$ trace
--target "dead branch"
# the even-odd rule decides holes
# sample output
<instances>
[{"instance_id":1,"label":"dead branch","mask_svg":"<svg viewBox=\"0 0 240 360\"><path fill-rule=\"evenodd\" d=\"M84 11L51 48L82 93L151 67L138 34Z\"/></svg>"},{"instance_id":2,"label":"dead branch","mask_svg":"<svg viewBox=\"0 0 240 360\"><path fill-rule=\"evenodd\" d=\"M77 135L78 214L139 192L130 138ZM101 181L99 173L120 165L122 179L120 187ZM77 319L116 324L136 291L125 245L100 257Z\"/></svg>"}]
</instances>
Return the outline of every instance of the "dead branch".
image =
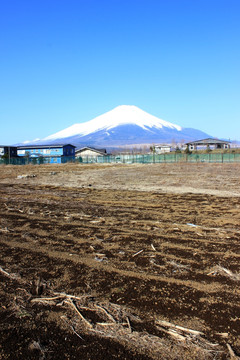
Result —
<instances>
[{"instance_id":1,"label":"dead branch","mask_svg":"<svg viewBox=\"0 0 240 360\"><path fill-rule=\"evenodd\" d=\"M95 305L95 307L99 309L103 312L104 312L104 313L113 323L117 323L116 322L112 315L105 309L99 305Z\"/></svg>"},{"instance_id":2,"label":"dead branch","mask_svg":"<svg viewBox=\"0 0 240 360\"><path fill-rule=\"evenodd\" d=\"M92 296L90 295L77 296L69 294L56 292L53 292L54 295L65 298L78 300L81 301L83 300L81 299L92 298Z\"/></svg>"},{"instance_id":3,"label":"dead branch","mask_svg":"<svg viewBox=\"0 0 240 360\"><path fill-rule=\"evenodd\" d=\"M229 334L227 333L216 333L216 335L221 337L224 338L228 338Z\"/></svg>"},{"instance_id":4,"label":"dead branch","mask_svg":"<svg viewBox=\"0 0 240 360\"><path fill-rule=\"evenodd\" d=\"M72 325L71 324L71 328L74 333L75 334L82 340L84 340L76 331Z\"/></svg>"},{"instance_id":5,"label":"dead branch","mask_svg":"<svg viewBox=\"0 0 240 360\"><path fill-rule=\"evenodd\" d=\"M152 248L155 252L156 250L156 249L152 243L151 245Z\"/></svg>"},{"instance_id":6,"label":"dead branch","mask_svg":"<svg viewBox=\"0 0 240 360\"><path fill-rule=\"evenodd\" d=\"M207 274L208 276L212 275L214 276L218 274L221 275L226 276L233 280L238 281L240 281L240 274L235 274L231 271L228 269L227 269L224 267L218 265L214 267L214 269Z\"/></svg>"},{"instance_id":7,"label":"dead branch","mask_svg":"<svg viewBox=\"0 0 240 360\"><path fill-rule=\"evenodd\" d=\"M84 306L78 304L78 306L81 310L85 310L95 312L96 310L96 309Z\"/></svg>"},{"instance_id":8,"label":"dead branch","mask_svg":"<svg viewBox=\"0 0 240 360\"><path fill-rule=\"evenodd\" d=\"M3 232L11 232L6 228L0 228L0 231Z\"/></svg>"},{"instance_id":9,"label":"dead branch","mask_svg":"<svg viewBox=\"0 0 240 360\"><path fill-rule=\"evenodd\" d=\"M235 354L230 344L227 343L227 347L229 352L230 358L230 360L239 360L239 357L235 355Z\"/></svg>"},{"instance_id":10,"label":"dead branch","mask_svg":"<svg viewBox=\"0 0 240 360\"><path fill-rule=\"evenodd\" d=\"M83 321L88 328L92 328L92 326L89 321L85 319L75 304L72 300L73 299L68 299L66 302L71 305L72 308L76 311L79 316Z\"/></svg>"},{"instance_id":11,"label":"dead branch","mask_svg":"<svg viewBox=\"0 0 240 360\"><path fill-rule=\"evenodd\" d=\"M189 270L189 265L185 265L177 263L176 262L172 260L172 261L169 262L170 265L176 268L181 269Z\"/></svg>"},{"instance_id":12,"label":"dead branch","mask_svg":"<svg viewBox=\"0 0 240 360\"><path fill-rule=\"evenodd\" d=\"M114 326L117 324L112 322L110 323L102 323L98 322L95 324L102 326ZM121 325L123 325L122 323Z\"/></svg>"},{"instance_id":13,"label":"dead branch","mask_svg":"<svg viewBox=\"0 0 240 360\"><path fill-rule=\"evenodd\" d=\"M50 301L57 300L63 298L63 296L54 296L56 297L44 298L35 298L30 301L33 302L37 302L46 301Z\"/></svg>"},{"instance_id":14,"label":"dead branch","mask_svg":"<svg viewBox=\"0 0 240 360\"><path fill-rule=\"evenodd\" d=\"M0 265L0 273L10 278L11 278L11 275L7 272L4 270L3 269Z\"/></svg>"},{"instance_id":15,"label":"dead branch","mask_svg":"<svg viewBox=\"0 0 240 360\"><path fill-rule=\"evenodd\" d=\"M18 279L20 276L16 274L11 274L6 271L0 266L0 273L5 276L11 279Z\"/></svg>"},{"instance_id":16,"label":"dead branch","mask_svg":"<svg viewBox=\"0 0 240 360\"><path fill-rule=\"evenodd\" d=\"M130 333L132 333L132 330L129 318L127 316L126 318L127 322L129 330L130 330Z\"/></svg>"},{"instance_id":17,"label":"dead branch","mask_svg":"<svg viewBox=\"0 0 240 360\"><path fill-rule=\"evenodd\" d=\"M143 249L141 250L136 253L131 256L134 257L138 255L144 251Z\"/></svg>"},{"instance_id":18,"label":"dead branch","mask_svg":"<svg viewBox=\"0 0 240 360\"><path fill-rule=\"evenodd\" d=\"M189 333L193 335L205 335L201 332L196 330L191 329L176 325L172 323L162 320L156 320L156 323L162 326L167 327L174 328L179 330L183 332Z\"/></svg>"},{"instance_id":19,"label":"dead branch","mask_svg":"<svg viewBox=\"0 0 240 360\"><path fill-rule=\"evenodd\" d=\"M164 328L160 327L160 330L163 331L163 332L168 334L176 339L180 341L185 341L186 339L186 337L182 335L181 335L175 331L173 330L168 330Z\"/></svg>"},{"instance_id":20,"label":"dead branch","mask_svg":"<svg viewBox=\"0 0 240 360\"><path fill-rule=\"evenodd\" d=\"M82 340L84 340L76 331L72 325L68 323L65 319L65 316L61 316L60 318L68 325L69 325L73 332Z\"/></svg>"},{"instance_id":21,"label":"dead branch","mask_svg":"<svg viewBox=\"0 0 240 360\"><path fill-rule=\"evenodd\" d=\"M7 207L9 206L5 203L4 202L4 206L5 206L7 210L12 211L16 209L13 208Z\"/></svg>"},{"instance_id":22,"label":"dead branch","mask_svg":"<svg viewBox=\"0 0 240 360\"><path fill-rule=\"evenodd\" d=\"M162 269L164 267L162 265L156 264L154 260L152 260L154 259L150 260L151 264L157 267Z\"/></svg>"}]
</instances>

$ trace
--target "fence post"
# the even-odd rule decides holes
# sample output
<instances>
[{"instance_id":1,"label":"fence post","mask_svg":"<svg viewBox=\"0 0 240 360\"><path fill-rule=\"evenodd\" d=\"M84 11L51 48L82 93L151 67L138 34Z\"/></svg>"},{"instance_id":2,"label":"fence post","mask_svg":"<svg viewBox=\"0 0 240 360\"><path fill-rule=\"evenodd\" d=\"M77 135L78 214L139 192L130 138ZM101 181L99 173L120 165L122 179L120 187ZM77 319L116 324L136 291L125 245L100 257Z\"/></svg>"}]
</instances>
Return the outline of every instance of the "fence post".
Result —
<instances>
[{"instance_id":1,"label":"fence post","mask_svg":"<svg viewBox=\"0 0 240 360\"><path fill-rule=\"evenodd\" d=\"M11 161L10 152L10 147L8 147L8 154L9 164L10 166L10 159Z\"/></svg>"}]
</instances>

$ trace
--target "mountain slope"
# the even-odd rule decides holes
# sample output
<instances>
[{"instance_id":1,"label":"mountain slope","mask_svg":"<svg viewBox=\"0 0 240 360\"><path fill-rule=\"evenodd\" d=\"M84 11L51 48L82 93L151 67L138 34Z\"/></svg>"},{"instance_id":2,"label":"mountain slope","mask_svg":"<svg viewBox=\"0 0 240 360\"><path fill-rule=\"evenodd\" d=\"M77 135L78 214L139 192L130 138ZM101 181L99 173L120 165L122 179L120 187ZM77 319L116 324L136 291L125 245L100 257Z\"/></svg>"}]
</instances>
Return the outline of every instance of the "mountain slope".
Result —
<instances>
[{"instance_id":1,"label":"mountain slope","mask_svg":"<svg viewBox=\"0 0 240 360\"><path fill-rule=\"evenodd\" d=\"M169 143L173 141L190 141L210 136L198 130L185 128L158 118L142 110L135 106L122 105L87 122L75 124L67 128L38 141L44 144L51 143L71 143L79 147L86 145L100 147L111 147L135 144L147 144L164 142Z\"/></svg>"},{"instance_id":2,"label":"mountain slope","mask_svg":"<svg viewBox=\"0 0 240 360\"><path fill-rule=\"evenodd\" d=\"M152 128L160 129L164 128L174 129L180 131L182 128L179 126L163 120L151 115L135 106L122 105L117 107L112 110L89 121L84 123L75 124L65 129L47 137L43 140L52 140L58 138L63 138L71 136L77 135L85 136L95 132L104 130L107 131L116 127L129 124L136 125L143 129L150 132Z\"/></svg>"}]
</instances>

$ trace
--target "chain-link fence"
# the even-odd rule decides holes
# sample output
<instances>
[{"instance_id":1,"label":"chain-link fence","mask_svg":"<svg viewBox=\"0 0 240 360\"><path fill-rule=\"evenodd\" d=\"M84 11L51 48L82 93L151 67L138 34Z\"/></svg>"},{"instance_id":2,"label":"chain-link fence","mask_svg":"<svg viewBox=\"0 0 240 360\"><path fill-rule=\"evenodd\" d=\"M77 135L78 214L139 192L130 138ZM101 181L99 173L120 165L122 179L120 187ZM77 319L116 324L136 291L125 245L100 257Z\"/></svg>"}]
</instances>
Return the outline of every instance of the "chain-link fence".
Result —
<instances>
[{"instance_id":1,"label":"chain-link fence","mask_svg":"<svg viewBox=\"0 0 240 360\"><path fill-rule=\"evenodd\" d=\"M137 154L136 155L132 154L127 155L125 154L113 156L112 155L100 156L83 156L75 159L75 161L87 164L90 163L124 163L128 164L135 163L164 163L187 162L195 163L199 162L216 163L236 162L240 162L240 153L203 153L195 154L173 153L167 153L165 154L145 154L141 155Z\"/></svg>"},{"instance_id":2,"label":"chain-link fence","mask_svg":"<svg viewBox=\"0 0 240 360\"><path fill-rule=\"evenodd\" d=\"M0 164L6 164L21 165L34 164L32 165L42 164L67 163L67 162L88 164L95 163L103 164L106 163L120 163L127 164L140 163L144 164L157 163L179 163L183 162L196 163L219 163L240 162L240 153L196 153L192 154L178 153L168 153L164 154L124 154L116 155L94 156L85 156L73 158L74 157L36 157L32 158L28 157L2 158L0 158Z\"/></svg>"},{"instance_id":3,"label":"chain-link fence","mask_svg":"<svg viewBox=\"0 0 240 360\"><path fill-rule=\"evenodd\" d=\"M50 164L57 164L71 162L75 162L76 160L73 156L67 157L62 157L58 156L54 157L55 156L49 157L42 157L44 156L38 157L24 157L20 157L4 158L0 158L0 164L24 165L33 164L31 165Z\"/></svg>"}]
</instances>

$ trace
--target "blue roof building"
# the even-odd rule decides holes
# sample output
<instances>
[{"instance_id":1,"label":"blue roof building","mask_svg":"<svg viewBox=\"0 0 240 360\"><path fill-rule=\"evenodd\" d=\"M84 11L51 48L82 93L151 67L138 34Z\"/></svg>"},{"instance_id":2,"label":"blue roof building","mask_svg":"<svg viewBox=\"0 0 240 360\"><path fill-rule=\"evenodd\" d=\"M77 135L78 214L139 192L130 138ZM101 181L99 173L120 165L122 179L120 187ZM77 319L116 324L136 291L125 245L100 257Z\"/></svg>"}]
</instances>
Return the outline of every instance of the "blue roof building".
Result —
<instances>
[{"instance_id":1,"label":"blue roof building","mask_svg":"<svg viewBox=\"0 0 240 360\"><path fill-rule=\"evenodd\" d=\"M70 144L56 144L52 145L34 145L18 146L17 149L17 154L18 156L27 157L30 159L39 158L44 159L44 163L61 163L69 161L75 159L75 146Z\"/></svg>"}]
</instances>

